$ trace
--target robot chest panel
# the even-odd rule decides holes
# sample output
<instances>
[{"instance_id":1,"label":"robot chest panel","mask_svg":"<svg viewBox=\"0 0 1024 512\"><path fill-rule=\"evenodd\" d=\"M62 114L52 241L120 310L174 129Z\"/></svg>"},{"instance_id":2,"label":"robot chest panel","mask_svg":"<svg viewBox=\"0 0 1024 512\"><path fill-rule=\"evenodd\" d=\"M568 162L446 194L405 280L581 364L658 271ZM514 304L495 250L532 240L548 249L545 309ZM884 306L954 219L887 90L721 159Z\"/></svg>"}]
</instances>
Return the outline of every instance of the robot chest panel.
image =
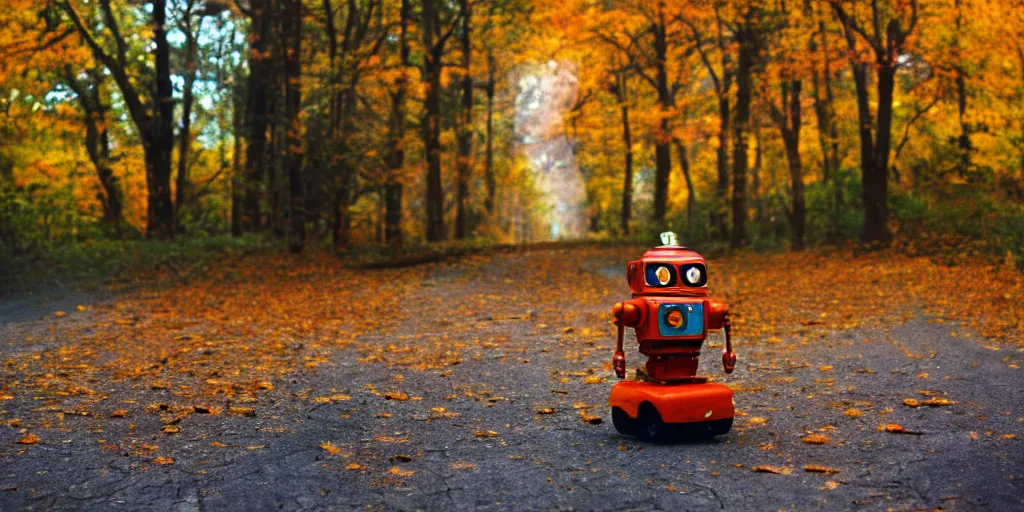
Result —
<instances>
[{"instance_id":1,"label":"robot chest panel","mask_svg":"<svg viewBox=\"0 0 1024 512\"><path fill-rule=\"evenodd\" d=\"M706 324L706 305L704 299L697 299L677 297L649 297L645 300L647 307L644 325L638 334L645 339L704 339L707 333Z\"/></svg>"}]
</instances>

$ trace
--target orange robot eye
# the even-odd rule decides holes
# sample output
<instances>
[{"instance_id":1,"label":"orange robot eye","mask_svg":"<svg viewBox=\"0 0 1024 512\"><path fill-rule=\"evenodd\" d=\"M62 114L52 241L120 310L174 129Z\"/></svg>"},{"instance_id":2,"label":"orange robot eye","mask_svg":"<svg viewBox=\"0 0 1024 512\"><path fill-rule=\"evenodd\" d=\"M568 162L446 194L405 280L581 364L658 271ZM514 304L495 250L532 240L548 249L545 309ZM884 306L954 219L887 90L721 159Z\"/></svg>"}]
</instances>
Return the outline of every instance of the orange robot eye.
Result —
<instances>
[{"instance_id":1,"label":"orange robot eye","mask_svg":"<svg viewBox=\"0 0 1024 512\"><path fill-rule=\"evenodd\" d=\"M671 273L667 267L661 266L655 271L655 275L661 285L667 285L671 279Z\"/></svg>"},{"instance_id":2,"label":"orange robot eye","mask_svg":"<svg viewBox=\"0 0 1024 512\"><path fill-rule=\"evenodd\" d=\"M677 309L672 309L667 315L665 319L666 323L673 328L679 328L683 323L683 317L681 311Z\"/></svg>"}]
</instances>

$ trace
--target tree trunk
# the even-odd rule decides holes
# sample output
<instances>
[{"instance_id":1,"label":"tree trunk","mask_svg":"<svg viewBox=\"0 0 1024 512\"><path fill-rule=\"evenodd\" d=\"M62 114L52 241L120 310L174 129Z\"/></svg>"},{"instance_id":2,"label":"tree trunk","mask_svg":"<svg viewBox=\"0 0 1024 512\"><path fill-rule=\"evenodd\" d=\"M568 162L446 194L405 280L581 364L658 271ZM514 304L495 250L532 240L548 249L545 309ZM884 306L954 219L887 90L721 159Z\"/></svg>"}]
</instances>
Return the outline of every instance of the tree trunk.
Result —
<instances>
[{"instance_id":1,"label":"tree trunk","mask_svg":"<svg viewBox=\"0 0 1024 512\"><path fill-rule=\"evenodd\" d=\"M803 250L806 222L806 212L802 165L799 146L800 133L802 124L801 113L801 94L802 84L800 80L794 80L787 83L783 90L783 114L776 117L778 122L784 145L790 177L790 206L788 214L793 233L792 242L792 249L796 251Z\"/></svg>"},{"instance_id":2,"label":"tree trunk","mask_svg":"<svg viewBox=\"0 0 1024 512\"><path fill-rule=\"evenodd\" d=\"M301 0L291 0L284 3L283 16L285 67L285 105L287 124L286 148L289 189L289 220L290 226L288 240L290 251L297 254L303 250L305 243L305 225L304 188L301 174L304 150L300 136L301 126L299 115L301 104L301 57L302 5Z\"/></svg>"},{"instance_id":3,"label":"tree trunk","mask_svg":"<svg viewBox=\"0 0 1024 512\"><path fill-rule=\"evenodd\" d=\"M876 140L873 165L864 169L863 194L865 213L864 238L865 242L888 242L891 236L888 227L888 168L891 134L893 92L895 83L895 69L890 66L878 66L877 71L877 92L878 104Z\"/></svg>"},{"instance_id":4,"label":"tree trunk","mask_svg":"<svg viewBox=\"0 0 1024 512\"><path fill-rule=\"evenodd\" d=\"M104 192L100 198L103 206L103 222L116 236L121 237L121 225L123 214L123 194L117 179L110 166L110 143L107 128L108 124L107 105L103 102L102 85L103 73L96 69L89 70L86 74L90 80L85 83L80 82L76 77L73 69L65 67L65 80L76 96L82 109L86 130L86 149Z\"/></svg>"},{"instance_id":5,"label":"tree trunk","mask_svg":"<svg viewBox=\"0 0 1024 512\"><path fill-rule=\"evenodd\" d=\"M231 181L231 236L236 237L242 236L243 231L243 174L241 157L243 149L242 144L242 132L244 124L243 114L245 99L244 93L238 85L233 92L232 122L234 143L233 158L233 171Z\"/></svg>"},{"instance_id":6,"label":"tree trunk","mask_svg":"<svg viewBox=\"0 0 1024 512\"><path fill-rule=\"evenodd\" d=\"M623 233L629 235L629 223L631 219L632 205L633 181L633 163L632 138L629 117L629 106L623 101L621 106L622 126L623 131L622 136L624 147L624 155L625 159L624 164L625 169L622 196L622 207L620 225Z\"/></svg>"},{"instance_id":7,"label":"tree trunk","mask_svg":"<svg viewBox=\"0 0 1024 512\"><path fill-rule=\"evenodd\" d=\"M403 144L406 126L406 100L408 80L408 72L410 48L407 37L407 24L410 17L410 0L402 0L400 16L399 60L403 73L396 83L397 89L392 95L391 115L389 125L388 181L384 188L385 204L385 241L391 246L393 254L398 255L402 250L403 243L402 218L402 206L403 186L400 175L404 165L405 154Z\"/></svg>"},{"instance_id":8,"label":"tree trunk","mask_svg":"<svg viewBox=\"0 0 1024 512\"><path fill-rule=\"evenodd\" d=\"M719 144L716 152L717 174L717 185L715 191L715 203L713 207L711 217L712 223L717 229L722 240L728 239L729 227L724 213L729 193L729 163L728 152L729 148L730 110L729 99L726 92L721 92L718 99L718 108L720 120L717 136Z\"/></svg>"},{"instance_id":9,"label":"tree trunk","mask_svg":"<svg viewBox=\"0 0 1024 512\"><path fill-rule=\"evenodd\" d=\"M442 61L444 46L443 41L437 41L439 32L439 17L434 0L422 0L422 30L423 44L426 51L423 61L423 79L426 83L424 103L423 134L426 165L426 234L428 242L436 242L445 239L444 216L444 200L441 171L440 117L441 113L441 81Z\"/></svg>"},{"instance_id":10,"label":"tree trunk","mask_svg":"<svg viewBox=\"0 0 1024 512\"><path fill-rule=\"evenodd\" d=\"M462 53L462 70L464 74L462 81L462 100L457 141L458 150L457 167L456 215L455 238L464 239L469 235L467 204L469 197L469 182L472 171L472 139L473 133L472 120L473 98L473 80L470 70L472 50L471 41L471 9L469 0L460 0L461 7L463 14L460 40Z\"/></svg>"},{"instance_id":11,"label":"tree trunk","mask_svg":"<svg viewBox=\"0 0 1024 512\"><path fill-rule=\"evenodd\" d=\"M749 127L753 64L757 51L756 34L749 25L741 28L736 35L739 48L737 72L737 89L736 112L733 130L733 163L732 228L730 232L730 247L738 248L746 243L746 230L747 212L746 197L748 162L747 132Z\"/></svg>"},{"instance_id":12,"label":"tree trunk","mask_svg":"<svg viewBox=\"0 0 1024 512\"><path fill-rule=\"evenodd\" d=\"M654 207L653 220L658 230L662 230L666 227L667 200L671 169L671 154L670 150L671 132L668 116L663 115L659 124L659 131L656 135L655 142L655 174ZM654 46L655 52L656 85L661 109L666 112L675 107L669 87L666 67L667 59L668 43L663 14L660 23L653 26L655 38Z\"/></svg>"},{"instance_id":13,"label":"tree trunk","mask_svg":"<svg viewBox=\"0 0 1024 512\"><path fill-rule=\"evenodd\" d=\"M175 219L175 231L182 234L181 218L184 213L189 183L188 178L188 166L189 150L191 143L191 119L194 95L193 90L197 72L197 57L198 47L196 38L191 29L191 1L185 15L186 20L183 29L186 37L184 67L184 84L183 88L181 128L179 134L178 164L175 197L176 212ZM200 30L202 22L200 17Z\"/></svg>"},{"instance_id":14,"label":"tree trunk","mask_svg":"<svg viewBox=\"0 0 1024 512\"><path fill-rule=\"evenodd\" d=\"M487 101L486 128L485 173L486 190L487 194L485 200L485 208L489 215L493 215L494 211L496 190L496 181L494 169L493 152L493 116L495 89L495 68L496 64L493 54L488 53L488 80L486 89Z\"/></svg>"},{"instance_id":15,"label":"tree trunk","mask_svg":"<svg viewBox=\"0 0 1024 512\"><path fill-rule=\"evenodd\" d=\"M150 149L146 151L147 185L149 194L147 222L147 237L164 238L173 236L174 212L170 186L173 144L173 89L171 81L169 47L167 39L166 14L166 0L153 0L153 13L155 52L155 71L156 93L154 108L155 118L147 135L143 136L144 142Z\"/></svg>"},{"instance_id":16,"label":"tree trunk","mask_svg":"<svg viewBox=\"0 0 1024 512\"><path fill-rule=\"evenodd\" d=\"M823 67L820 74L815 70L813 74L813 88L815 112L817 120L819 145L822 152L822 161L823 181L832 191L832 211L828 238L834 243L839 242L841 237L841 217L843 197L839 173L840 169L838 128L834 112L835 99L832 84L833 77L826 25L824 19L818 19L818 31L821 41L821 52L823 56Z\"/></svg>"},{"instance_id":17,"label":"tree trunk","mask_svg":"<svg viewBox=\"0 0 1024 512\"><path fill-rule=\"evenodd\" d=\"M273 0L253 0L251 8L252 14L251 30L249 36L251 47L249 59L249 75L247 83L247 100L245 118L247 142L243 187L244 193L242 225L244 229L251 231L259 230L261 226L261 209L260 200L262 185L266 171L267 135L269 108L269 90L273 68L271 50L271 38L274 7Z\"/></svg>"},{"instance_id":18,"label":"tree trunk","mask_svg":"<svg viewBox=\"0 0 1024 512\"><path fill-rule=\"evenodd\" d=\"M887 244L891 237L888 225L888 179L891 138L893 95L898 59L902 52L902 45L917 23L917 1L910 1L909 6L911 13L907 33L902 29L899 18L893 17L885 24L884 34L880 33L878 5L871 3L875 33L869 37L838 1L830 4L843 26L848 45L852 52L856 49L856 34L861 35L874 51L875 56L877 115L875 130L876 141L872 142L872 127L868 93L868 64L860 61L853 61L853 71L857 95L858 116L860 124L862 181L862 200L864 209L863 242L870 244Z\"/></svg>"},{"instance_id":19,"label":"tree trunk","mask_svg":"<svg viewBox=\"0 0 1024 512\"><path fill-rule=\"evenodd\" d=\"M676 146L681 168L688 192L687 203L687 232L688 237L693 237L693 226L692 224L693 214L696 198L695 188L692 180L689 156L684 144L676 140Z\"/></svg>"}]
</instances>

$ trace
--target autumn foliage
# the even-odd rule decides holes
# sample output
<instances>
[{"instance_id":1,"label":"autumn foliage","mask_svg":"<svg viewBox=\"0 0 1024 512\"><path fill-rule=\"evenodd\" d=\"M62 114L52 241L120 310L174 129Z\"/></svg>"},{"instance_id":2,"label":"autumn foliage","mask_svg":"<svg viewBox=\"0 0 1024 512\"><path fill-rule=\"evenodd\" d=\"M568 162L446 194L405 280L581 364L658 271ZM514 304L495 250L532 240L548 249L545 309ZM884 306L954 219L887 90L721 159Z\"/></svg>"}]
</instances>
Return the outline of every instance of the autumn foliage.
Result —
<instances>
[{"instance_id":1,"label":"autumn foliage","mask_svg":"<svg viewBox=\"0 0 1024 512\"><path fill-rule=\"evenodd\" d=\"M473 239L514 243L564 238L643 236L670 227L685 241L765 248L863 240L873 244L937 233L959 233L988 242L999 256L1021 253L1024 186L1024 9L1011 0L748 2L733 1L633 2L478 0L239 1L179 0L138 3L51 0L6 2L0 9L0 220L5 254L22 253L71 239L256 233L282 237L295 252L324 239L339 247L389 245L393 252L418 243Z\"/></svg>"}]
</instances>

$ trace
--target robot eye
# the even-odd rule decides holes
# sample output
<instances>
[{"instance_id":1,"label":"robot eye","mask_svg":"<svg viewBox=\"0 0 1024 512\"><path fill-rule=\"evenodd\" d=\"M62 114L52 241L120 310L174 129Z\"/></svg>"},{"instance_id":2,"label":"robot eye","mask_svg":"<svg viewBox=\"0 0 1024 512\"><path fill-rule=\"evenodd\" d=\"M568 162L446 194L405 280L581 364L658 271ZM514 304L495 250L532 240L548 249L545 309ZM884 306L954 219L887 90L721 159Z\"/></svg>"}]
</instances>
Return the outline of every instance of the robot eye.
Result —
<instances>
[{"instance_id":1,"label":"robot eye","mask_svg":"<svg viewBox=\"0 0 1024 512\"><path fill-rule=\"evenodd\" d=\"M679 271L685 284L690 287L701 287L707 284L708 277L707 276L706 270L703 264L696 263L694 264L689 264L681 265Z\"/></svg>"},{"instance_id":2,"label":"robot eye","mask_svg":"<svg viewBox=\"0 0 1024 512\"><path fill-rule=\"evenodd\" d=\"M671 274L667 266L661 266L656 269L655 275L660 285L664 285L668 284L671 279Z\"/></svg>"},{"instance_id":3,"label":"robot eye","mask_svg":"<svg viewBox=\"0 0 1024 512\"><path fill-rule=\"evenodd\" d=\"M675 266L666 263L654 262L645 265L644 275L645 285L653 287L667 287L676 286L680 278L678 274L678 270Z\"/></svg>"},{"instance_id":4,"label":"robot eye","mask_svg":"<svg viewBox=\"0 0 1024 512\"><path fill-rule=\"evenodd\" d=\"M685 273L685 277L688 283L692 285L695 285L700 282L702 275L701 270L697 267L690 267Z\"/></svg>"}]
</instances>

